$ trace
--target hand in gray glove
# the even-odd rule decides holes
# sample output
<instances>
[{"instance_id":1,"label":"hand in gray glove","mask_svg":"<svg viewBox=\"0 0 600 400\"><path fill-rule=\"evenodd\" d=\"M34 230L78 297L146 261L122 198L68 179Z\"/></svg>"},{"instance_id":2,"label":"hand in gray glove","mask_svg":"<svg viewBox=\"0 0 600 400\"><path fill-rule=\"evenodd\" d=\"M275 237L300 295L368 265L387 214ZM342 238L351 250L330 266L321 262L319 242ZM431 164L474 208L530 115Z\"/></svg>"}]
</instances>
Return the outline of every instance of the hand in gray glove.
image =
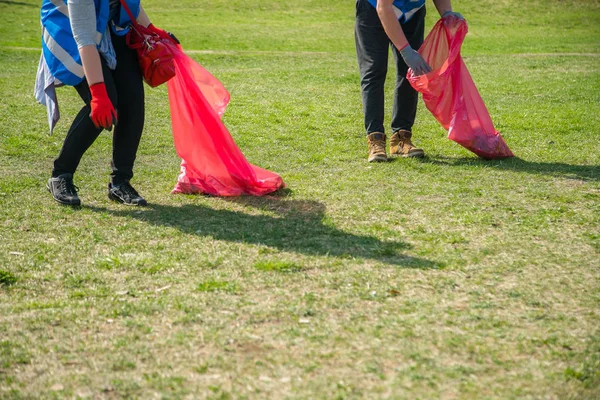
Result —
<instances>
[{"instance_id":1,"label":"hand in gray glove","mask_svg":"<svg viewBox=\"0 0 600 400\"><path fill-rule=\"evenodd\" d=\"M460 13L451 11L447 11L442 15L442 19L450 16L455 17L461 20L464 20L464 18Z\"/></svg>"},{"instance_id":2,"label":"hand in gray glove","mask_svg":"<svg viewBox=\"0 0 600 400\"><path fill-rule=\"evenodd\" d=\"M422 75L426 73L431 72L431 68L418 52L412 49L410 45L407 45L399 51L408 67L412 69L415 75Z\"/></svg>"}]
</instances>

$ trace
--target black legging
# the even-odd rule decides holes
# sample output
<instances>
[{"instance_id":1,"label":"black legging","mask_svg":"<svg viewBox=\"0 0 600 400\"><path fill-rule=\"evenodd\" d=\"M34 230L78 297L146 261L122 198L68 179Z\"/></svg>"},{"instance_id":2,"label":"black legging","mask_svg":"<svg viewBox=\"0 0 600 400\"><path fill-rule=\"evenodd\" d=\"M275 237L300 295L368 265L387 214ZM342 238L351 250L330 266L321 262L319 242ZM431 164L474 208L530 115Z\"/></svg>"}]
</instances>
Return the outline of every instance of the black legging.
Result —
<instances>
[{"instance_id":1,"label":"black legging","mask_svg":"<svg viewBox=\"0 0 600 400\"><path fill-rule=\"evenodd\" d=\"M115 70L110 70L101 56L104 80L109 97L118 114L118 123L114 130L113 139L112 173L111 178L112 183L118 184L131 179L133 175L133 167L144 124L144 87L136 53L125 45L125 37L112 34L112 42L116 53L117 65ZM90 107L91 95L87 81L85 80L75 87L85 104L74 120L68 132L59 156L54 162L53 177L66 173L74 173L83 155L104 129L95 127L89 115L91 111Z\"/></svg>"}]
</instances>

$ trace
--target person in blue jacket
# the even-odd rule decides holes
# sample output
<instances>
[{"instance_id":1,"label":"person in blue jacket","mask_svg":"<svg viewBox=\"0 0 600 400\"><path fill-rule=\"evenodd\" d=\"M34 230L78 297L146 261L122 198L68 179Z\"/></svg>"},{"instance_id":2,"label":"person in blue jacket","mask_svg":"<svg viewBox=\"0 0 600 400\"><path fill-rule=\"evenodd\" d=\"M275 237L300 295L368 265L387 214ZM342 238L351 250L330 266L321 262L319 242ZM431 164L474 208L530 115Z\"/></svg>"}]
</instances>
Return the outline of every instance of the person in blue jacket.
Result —
<instances>
[{"instance_id":1,"label":"person in blue jacket","mask_svg":"<svg viewBox=\"0 0 600 400\"><path fill-rule=\"evenodd\" d=\"M130 205L144 206L148 202L129 184L133 174L133 167L144 124L144 93L143 80L136 52L127 46L125 36L130 28L131 21L121 4L121 0L43 0L41 11L42 37L42 54L37 74L35 96L47 109L51 132L59 118L55 87L62 85L74 86L85 104L75 118L69 129L60 152L54 163L52 175L47 184L47 188L57 202L67 205L77 206L81 203L72 178L83 155L103 130L113 130L112 172L108 186L108 196L111 200ZM153 26L138 0L125 0L139 24L147 27L162 37L179 43L174 36Z\"/></svg>"},{"instance_id":2,"label":"person in blue jacket","mask_svg":"<svg viewBox=\"0 0 600 400\"><path fill-rule=\"evenodd\" d=\"M396 80L391 128L393 133L390 139L390 154L406 157L424 157L423 150L415 147L412 142L412 129L415 119L418 99L418 95L405 77L410 67L417 76L429 72L430 68L417 51L424 41L424 26L426 10L425 0L357 0L356 5L355 36L356 49L360 73L364 120L368 145L368 162L387 161L386 138L384 127L384 85L387 73L389 47L392 48L396 65ZM452 16L463 19L461 15L452 11L451 0L433 0L437 10L442 18Z\"/></svg>"}]
</instances>

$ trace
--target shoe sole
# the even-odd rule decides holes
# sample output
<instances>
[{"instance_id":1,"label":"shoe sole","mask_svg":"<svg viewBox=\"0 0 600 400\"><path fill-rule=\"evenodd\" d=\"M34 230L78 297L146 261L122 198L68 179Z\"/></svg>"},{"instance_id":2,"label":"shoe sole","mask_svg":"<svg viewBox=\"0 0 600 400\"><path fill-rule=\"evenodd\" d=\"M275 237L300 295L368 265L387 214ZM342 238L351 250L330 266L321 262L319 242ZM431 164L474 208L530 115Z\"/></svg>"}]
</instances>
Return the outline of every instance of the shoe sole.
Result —
<instances>
[{"instance_id":1,"label":"shoe sole","mask_svg":"<svg viewBox=\"0 0 600 400\"><path fill-rule=\"evenodd\" d=\"M384 156L378 155L380 156L375 156L371 158L368 159L369 164L370 163L375 162L387 162L388 160L389 159L385 156Z\"/></svg>"},{"instance_id":2,"label":"shoe sole","mask_svg":"<svg viewBox=\"0 0 600 400\"><path fill-rule=\"evenodd\" d=\"M125 202L120 198L116 196L114 196L110 191L108 194L108 198L113 201L127 206L138 206L142 207L147 206L147 201L146 201L143 203L129 203Z\"/></svg>"},{"instance_id":3,"label":"shoe sole","mask_svg":"<svg viewBox=\"0 0 600 400\"><path fill-rule=\"evenodd\" d=\"M396 156L406 158L422 158L426 155L425 154L422 150L421 152L414 152L407 154L390 153L394 156Z\"/></svg>"},{"instance_id":4,"label":"shoe sole","mask_svg":"<svg viewBox=\"0 0 600 400\"><path fill-rule=\"evenodd\" d=\"M423 151L419 151L421 152L415 152L407 154L402 155L402 157L407 158L423 158L425 155Z\"/></svg>"},{"instance_id":5,"label":"shoe sole","mask_svg":"<svg viewBox=\"0 0 600 400\"><path fill-rule=\"evenodd\" d=\"M52 196L53 199L58 203L62 205L72 206L76 207L81 206L81 201L79 201L75 203L65 202L58 199L53 196L55 195L52 195L52 192L48 184L47 183L46 187L48 191Z\"/></svg>"}]
</instances>

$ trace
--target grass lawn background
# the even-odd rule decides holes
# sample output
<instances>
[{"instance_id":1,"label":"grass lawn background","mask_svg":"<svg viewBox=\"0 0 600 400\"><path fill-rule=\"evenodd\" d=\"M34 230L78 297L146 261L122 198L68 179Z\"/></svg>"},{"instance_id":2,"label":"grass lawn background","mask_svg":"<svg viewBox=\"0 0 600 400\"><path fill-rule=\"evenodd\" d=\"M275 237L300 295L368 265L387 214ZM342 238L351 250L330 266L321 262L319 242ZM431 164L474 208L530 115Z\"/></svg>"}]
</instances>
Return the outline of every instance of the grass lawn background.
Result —
<instances>
[{"instance_id":1,"label":"grass lawn background","mask_svg":"<svg viewBox=\"0 0 600 400\"><path fill-rule=\"evenodd\" d=\"M497 127L517 157L501 161L483 161L446 138L446 133L420 103L413 139L429 157L374 165L367 163L353 34L354 2L298 1L143 1L154 24L174 32L194 58L225 83L233 98L223 120L251 163L281 173L289 188L274 197L229 199L169 194L177 178L179 161L172 142L166 87L146 90L147 117L133 183L152 205L136 210L107 200L111 137L104 132L83 159L75 178L84 206L80 209L61 208L44 189L68 126L81 105L74 89L59 88L62 121L49 137L44 108L31 96L39 55L39 0L0 1L0 398L124 398L599 398L600 378L600 1L454 1L454 8L465 16L470 26L462 55ZM433 4L428 1L428 29L437 21ZM388 80L387 121L389 125L393 79Z\"/></svg>"}]
</instances>

